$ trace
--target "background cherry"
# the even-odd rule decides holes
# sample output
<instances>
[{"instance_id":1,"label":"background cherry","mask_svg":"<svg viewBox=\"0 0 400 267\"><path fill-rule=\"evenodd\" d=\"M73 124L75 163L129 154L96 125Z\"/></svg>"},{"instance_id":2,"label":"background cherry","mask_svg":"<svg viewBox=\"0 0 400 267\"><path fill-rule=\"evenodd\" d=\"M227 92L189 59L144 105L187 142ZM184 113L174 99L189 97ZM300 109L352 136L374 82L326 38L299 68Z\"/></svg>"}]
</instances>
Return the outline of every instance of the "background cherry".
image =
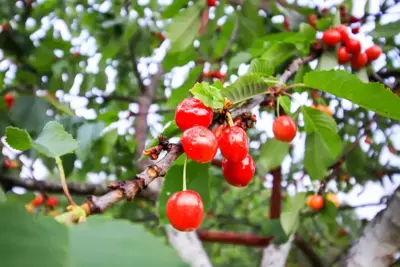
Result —
<instances>
[{"instance_id":1,"label":"background cherry","mask_svg":"<svg viewBox=\"0 0 400 267\"><path fill-rule=\"evenodd\" d=\"M249 149L247 133L241 128L237 126L233 126L227 128L223 131L218 143L221 152L224 157L230 161L240 161L244 159L248 153Z\"/></svg>"},{"instance_id":2,"label":"background cherry","mask_svg":"<svg viewBox=\"0 0 400 267\"><path fill-rule=\"evenodd\" d=\"M207 5L210 7L216 6L217 1L215 0L207 0Z\"/></svg>"},{"instance_id":3,"label":"background cherry","mask_svg":"<svg viewBox=\"0 0 400 267\"><path fill-rule=\"evenodd\" d=\"M343 64L347 63L350 59L350 57L349 53L348 53L346 48L342 46L342 47L339 48L337 54L339 64Z\"/></svg>"},{"instance_id":4,"label":"background cherry","mask_svg":"<svg viewBox=\"0 0 400 267\"><path fill-rule=\"evenodd\" d=\"M48 206L54 208L58 203L58 199L54 197L50 196L47 200L46 202Z\"/></svg>"},{"instance_id":5,"label":"background cherry","mask_svg":"<svg viewBox=\"0 0 400 267\"><path fill-rule=\"evenodd\" d=\"M222 164L222 171L226 181L231 185L237 187L243 187L248 185L254 175L255 171L255 163L251 156L247 155L242 161L236 162L225 159L223 159Z\"/></svg>"},{"instance_id":6,"label":"background cherry","mask_svg":"<svg viewBox=\"0 0 400 267\"><path fill-rule=\"evenodd\" d=\"M365 50L365 52L369 61L372 61L378 59L382 52L381 48L379 46L375 45L372 46Z\"/></svg>"},{"instance_id":7,"label":"background cherry","mask_svg":"<svg viewBox=\"0 0 400 267\"><path fill-rule=\"evenodd\" d=\"M37 206L39 206L43 204L43 196L41 195L39 195L35 197L32 201L32 205Z\"/></svg>"},{"instance_id":8,"label":"background cherry","mask_svg":"<svg viewBox=\"0 0 400 267\"><path fill-rule=\"evenodd\" d=\"M347 51L352 54L357 54L361 52L361 45L359 41L354 39L348 39L345 44L346 46Z\"/></svg>"},{"instance_id":9,"label":"background cherry","mask_svg":"<svg viewBox=\"0 0 400 267\"><path fill-rule=\"evenodd\" d=\"M204 211L204 207L203 202L200 195L196 192L192 190L184 190L186 191L181 191L174 194L168 199L166 206L166 214L169 221L174 228L180 231L192 231L197 229L201 224L203 217Z\"/></svg>"},{"instance_id":10,"label":"background cherry","mask_svg":"<svg viewBox=\"0 0 400 267\"><path fill-rule=\"evenodd\" d=\"M207 127L211 124L213 117L213 110L202 103L199 99L193 98L185 98L177 107L175 113L175 119L177 126L183 130L185 130L197 125Z\"/></svg>"},{"instance_id":11,"label":"background cherry","mask_svg":"<svg viewBox=\"0 0 400 267\"><path fill-rule=\"evenodd\" d=\"M319 211L324 205L324 200L322 196L320 195L312 195L307 198L307 206L315 211Z\"/></svg>"},{"instance_id":12,"label":"background cherry","mask_svg":"<svg viewBox=\"0 0 400 267\"><path fill-rule=\"evenodd\" d=\"M354 69L359 69L363 67L367 64L368 60L366 53L358 53L360 54L353 55L351 59L351 67Z\"/></svg>"},{"instance_id":13,"label":"background cherry","mask_svg":"<svg viewBox=\"0 0 400 267\"><path fill-rule=\"evenodd\" d=\"M4 96L4 100L6 104L6 107L9 108L13 106L15 101L15 99L13 95L14 94L8 93Z\"/></svg>"},{"instance_id":14,"label":"background cherry","mask_svg":"<svg viewBox=\"0 0 400 267\"><path fill-rule=\"evenodd\" d=\"M282 115L275 119L273 123L273 131L274 135L277 140L287 142L291 142L294 138L296 135L297 131L297 127L295 123L291 117L284 115Z\"/></svg>"},{"instance_id":15,"label":"background cherry","mask_svg":"<svg viewBox=\"0 0 400 267\"><path fill-rule=\"evenodd\" d=\"M218 143L217 139L213 133L208 129L202 126L195 126L191 128L184 131L181 139L181 143L187 156L194 161L201 163L206 163L211 161L214 157L217 151L218 147Z\"/></svg>"},{"instance_id":16,"label":"background cherry","mask_svg":"<svg viewBox=\"0 0 400 267\"><path fill-rule=\"evenodd\" d=\"M347 32L347 27L343 25L340 25L335 28L340 34L341 36L341 42L344 42L348 40L349 39L348 30Z\"/></svg>"},{"instance_id":17,"label":"background cherry","mask_svg":"<svg viewBox=\"0 0 400 267\"><path fill-rule=\"evenodd\" d=\"M341 36L340 32L335 29L328 29L323 33L323 37L322 39L324 42L325 43L330 46L334 46L335 45L341 41Z\"/></svg>"}]
</instances>

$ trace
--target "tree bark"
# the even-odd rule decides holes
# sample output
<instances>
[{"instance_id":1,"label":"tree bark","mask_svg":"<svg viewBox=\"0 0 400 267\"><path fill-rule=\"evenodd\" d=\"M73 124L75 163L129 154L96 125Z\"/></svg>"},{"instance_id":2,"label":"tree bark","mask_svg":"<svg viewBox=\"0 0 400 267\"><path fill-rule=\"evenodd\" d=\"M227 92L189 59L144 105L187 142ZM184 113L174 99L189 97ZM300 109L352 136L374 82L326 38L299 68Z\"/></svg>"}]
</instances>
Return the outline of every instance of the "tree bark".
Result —
<instances>
[{"instance_id":1,"label":"tree bark","mask_svg":"<svg viewBox=\"0 0 400 267\"><path fill-rule=\"evenodd\" d=\"M262 260L260 266L263 267L283 267L286 265L286 261L291 248L294 237L293 234L288 241L287 243L280 245L271 244L263 250Z\"/></svg>"},{"instance_id":2,"label":"tree bark","mask_svg":"<svg viewBox=\"0 0 400 267\"><path fill-rule=\"evenodd\" d=\"M394 254L400 249L400 187L398 187L388 203L387 207L376 215L376 217L366 225L361 236L353 243L342 258L340 265L342 267L388 267L394 260Z\"/></svg>"}]
</instances>

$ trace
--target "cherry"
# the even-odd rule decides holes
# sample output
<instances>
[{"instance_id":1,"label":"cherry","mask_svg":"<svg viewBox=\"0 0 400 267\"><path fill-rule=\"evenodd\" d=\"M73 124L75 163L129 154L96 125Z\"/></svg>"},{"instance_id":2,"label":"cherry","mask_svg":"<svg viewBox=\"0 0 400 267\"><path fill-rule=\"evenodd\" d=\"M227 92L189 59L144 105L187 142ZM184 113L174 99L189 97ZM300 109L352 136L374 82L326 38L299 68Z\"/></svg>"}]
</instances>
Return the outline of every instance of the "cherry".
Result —
<instances>
[{"instance_id":1,"label":"cherry","mask_svg":"<svg viewBox=\"0 0 400 267\"><path fill-rule=\"evenodd\" d=\"M290 31L289 19L288 21L287 17L285 17L284 20L283 24L284 28L286 31Z\"/></svg>"},{"instance_id":2,"label":"cherry","mask_svg":"<svg viewBox=\"0 0 400 267\"><path fill-rule=\"evenodd\" d=\"M12 164L11 162L7 157L4 161L4 167L7 169L11 168Z\"/></svg>"},{"instance_id":3,"label":"cherry","mask_svg":"<svg viewBox=\"0 0 400 267\"><path fill-rule=\"evenodd\" d=\"M359 33L359 29L361 28L357 27L354 27L356 28L352 28L352 33L354 34L358 34Z\"/></svg>"},{"instance_id":4,"label":"cherry","mask_svg":"<svg viewBox=\"0 0 400 267\"><path fill-rule=\"evenodd\" d=\"M342 228L342 229L339 230L338 235L339 238L342 237L349 235L348 234L346 230Z\"/></svg>"},{"instance_id":5,"label":"cherry","mask_svg":"<svg viewBox=\"0 0 400 267\"><path fill-rule=\"evenodd\" d=\"M275 119L273 123L273 131L274 135L277 140L287 142L291 142L294 138L296 136L297 128L295 123L291 117L284 115L282 115Z\"/></svg>"},{"instance_id":6,"label":"cherry","mask_svg":"<svg viewBox=\"0 0 400 267\"><path fill-rule=\"evenodd\" d=\"M324 200L322 196L320 195L312 195L307 198L307 206L313 210L315 211L319 211L324 205Z\"/></svg>"},{"instance_id":7,"label":"cherry","mask_svg":"<svg viewBox=\"0 0 400 267\"><path fill-rule=\"evenodd\" d=\"M338 50L337 55L339 64L343 64L347 63L350 59L350 56L345 47L340 47Z\"/></svg>"},{"instance_id":8,"label":"cherry","mask_svg":"<svg viewBox=\"0 0 400 267\"><path fill-rule=\"evenodd\" d=\"M54 208L58 203L58 202L57 198L51 196L51 197L48 198L46 203L47 203L48 206L52 208Z\"/></svg>"},{"instance_id":9,"label":"cherry","mask_svg":"<svg viewBox=\"0 0 400 267\"><path fill-rule=\"evenodd\" d=\"M208 72L203 73L203 77L206 78L213 78L214 76L214 72L212 71Z\"/></svg>"},{"instance_id":10,"label":"cherry","mask_svg":"<svg viewBox=\"0 0 400 267\"><path fill-rule=\"evenodd\" d=\"M347 51L352 54L357 54L361 52L361 45L359 41L354 39L348 39L345 43Z\"/></svg>"},{"instance_id":11,"label":"cherry","mask_svg":"<svg viewBox=\"0 0 400 267\"><path fill-rule=\"evenodd\" d=\"M370 137L366 136L364 142L367 144L371 144L371 142L372 142Z\"/></svg>"},{"instance_id":12,"label":"cherry","mask_svg":"<svg viewBox=\"0 0 400 267\"><path fill-rule=\"evenodd\" d=\"M163 33L161 32L156 32L155 34L159 39L164 40L165 40L165 37Z\"/></svg>"},{"instance_id":13,"label":"cherry","mask_svg":"<svg viewBox=\"0 0 400 267\"><path fill-rule=\"evenodd\" d=\"M247 155L249 150L248 139L246 132L241 128L237 126L227 127L223 132L219 140L219 147L222 154L227 160L234 162L238 161L242 161Z\"/></svg>"},{"instance_id":14,"label":"cherry","mask_svg":"<svg viewBox=\"0 0 400 267\"><path fill-rule=\"evenodd\" d=\"M325 43L330 46L334 46L335 45L341 41L341 34L338 30L334 29L328 29L323 33L323 37L322 39L324 42Z\"/></svg>"},{"instance_id":15,"label":"cherry","mask_svg":"<svg viewBox=\"0 0 400 267\"><path fill-rule=\"evenodd\" d=\"M349 20L350 23L355 23L360 22L361 19L354 16L351 16Z\"/></svg>"},{"instance_id":16,"label":"cherry","mask_svg":"<svg viewBox=\"0 0 400 267\"><path fill-rule=\"evenodd\" d=\"M372 46L365 50L365 52L367 56L369 61L372 61L378 59L382 52L381 48L379 46L375 45Z\"/></svg>"},{"instance_id":17,"label":"cherry","mask_svg":"<svg viewBox=\"0 0 400 267\"><path fill-rule=\"evenodd\" d=\"M14 105L15 99L13 95L14 94L8 93L4 96L5 105L6 103L6 108L10 108Z\"/></svg>"},{"instance_id":18,"label":"cherry","mask_svg":"<svg viewBox=\"0 0 400 267\"><path fill-rule=\"evenodd\" d=\"M363 67L367 64L368 60L367 54L365 53L358 53L360 54L353 55L351 59L351 67L354 69L359 69Z\"/></svg>"},{"instance_id":19,"label":"cherry","mask_svg":"<svg viewBox=\"0 0 400 267\"><path fill-rule=\"evenodd\" d=\"M203 218L204 210L203 202L200 195L196 192L192 190L187 190L183 191L177 192L170 197L167 202L166 207L166 214L169 221L174 228L180 231L192 231L197 229L201 224Z\"/></svg>"},{"instance_id":20,"label":"cherry","mask_svg":"<svg viewBox=\"0 0 400 267\"><path fill-rule=\"evenodd\" d=\"M316 105L311 105L311 108L313 108L321 111L329 115L330 116L334 115L333 114L333 113L330 107L328 106L320 105L314 106Z\"/></svg>"},{"instance_id":21,"label":"cherry","mask_svg":"<svg viewBox=\"0 0 400 267\"><path fill-rule=\"evenodd\" d=\"M308 21L311 26L315 28L316 28L317 24L317 15L315 14L310 15L308 17Z\"/></svg>"},{"instance_id":22,"label":"cherry","mask_svg":"<svg viewBox=\"0 0 400 267\"><path fill-rule=\"evenodd\" d=\"M220 71L216 71L213 76L215 77L213 78L222 79L226 79L226 75L221 73Z\"/></svg>"},{"instance_id":23,"label":"cherry","mask_svg":"<svg viewBox=\"0 0 400 267\"><path fill-rule=\"evenodd\" d=\"M226 181L231 185L237 187L244 187L248 185L254 175L256 166L254 161L250 155L246 155L244 159L239 162L231 161L227 159L223 159L222 164L222 171Z\"/></svg>"},{"instance_id":24,"label":"cherry","mask_svg":"<svg viewBox=\"0 0 400 267\"><path fill-rule=\"evenodd\" d=\"M217 1L215 0L207 0L207 4L209 7L213 7L216 6Z\"/></svg>"},{"instance_id":25,"label":"cherry","mask_svg":"<svg viewBox=\"0 0 400 267\"><path fill-rule=\"evenodd\" d=\"M225 125L220 125L215 129L214 128L213 132L219 142L219 138L220 139L225 128Z\"/></svg>"},{"instance_id":26,"label":"cherry","mask_svg":"<svg viewBox=\"0 0 400 267\"><path fill-rule=\"evenodd\" d=\"M320 11L325 14L326 13L328 12L328 8L324 8Z\"/></svg>"},{"instance_id":27,"label":"cherry","mask_svg":"<svg viewBox=\"0 0 400 267\"><path fill-rule=\"evenodd\" d=\"M202 103L199 99L193 98L185 98L177 107L175 113L175 120L178 127L184 130L191 128L194 126L202 126L207 127L211 124L213 117L213 110Z\"/></svg>"},{"instance_id":28,"label":"cherry","mask_svg":"<svg viewBox=\"0 0 400 267\"><path fill-rule=\"evenodd\" d=\"M218 142L216 136L208 129L202 126L195 126L191 128L184 131L181 139L181 143L186 154L190 159L199 163L206 163L211 161L214 157L217 151L218 147Z\"/></svg>"},{"instance_id":29,"label":"cherry","mask_svg":"<svg viewBox=\"0 0 400 267\"><path fill-rule=\"evenodd\" d=\"M9 30L10 26L9 22L7 21L5 22L1 25L2 31L7 32Z\"/></svg>"},{"instance_id":30,"label":"cherry","mask_svg":"<svg viewBox=\"0 0 400 267\"><path fill-rule=\"evenodd\" d=\"M33 204L31 205L38 206L39 206L43 204L43 196L41 195L36 196L34 199L33 199L31 203Z\"/></svg>"},{"instance_id":31,"label":"cherry","mask_svg":"<svg viewBox=\"0 0 400 267\"><path fill-rule=\"evenodd\" d=\"M348 40L349 39L348 30L347 32L347 27L343 25L340 25L335 28L340 34L341 36L341 42L344 42Z\"/></svg>"}]
</instances>

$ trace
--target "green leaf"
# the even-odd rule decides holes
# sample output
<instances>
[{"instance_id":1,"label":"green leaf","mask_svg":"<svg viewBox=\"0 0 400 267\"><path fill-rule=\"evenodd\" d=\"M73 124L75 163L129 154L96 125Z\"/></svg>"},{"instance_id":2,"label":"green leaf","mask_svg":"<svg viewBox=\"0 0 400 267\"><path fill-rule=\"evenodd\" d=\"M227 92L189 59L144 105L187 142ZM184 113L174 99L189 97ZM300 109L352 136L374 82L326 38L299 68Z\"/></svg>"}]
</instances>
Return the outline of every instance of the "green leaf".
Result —
<instances>
[{"instance_id":1,"label":"green leaf","mask_svg":"<svg viewBox=\"0 0 400 267\"><path fill-rule=\"evenodd\" d=\"M287 96L282 96L282 95L278 97L279 104L281 105L284 110L286 114L290 114L291 112L291 99Z\"/></svg>"},{"instance_id":2,"label":"green leaf","mask_svg":"<svg viewBox=\"0 0 400 267\"><path fill-rule=\"evenodd\" d=\"M22 205L17 205L8 202L0 205L0 237L0 256L2 266L30 266L53 267L67 267L71 266L70 261L70 257L68 249L68 229L63 225L58 223L53 219L49 217L40 216L29 214Z\"/></svg>"},{"instance_id":3,"label":"green leaf","mask_svg":"<svg viewBox=\"0 0 400 267\"><path fill-rule=\"evenodd\" d=\"M167 6L162 14L162 18L164 18L165 19L174 17L179 11L182 8L186 5L188 4L189 0L174 0L176 1L172 1L172 3Z\"/></svg>"},{"instance_id":4,"label":"green leaf","mask_svg":"<svg viewBox=\"0 0 400 267\"><path fill-rule=\"evenodd\" d=\"M337 132L338 132L336 123L334 119L325 113L319 110L308 107L303 106L301 109L303 113L305 124L305 128L307 133L315 132L320 135L323 140L328 148L331 155L334 157L338 156L341 151L341 139Z\"/></svg>"},{"instance_id":5,"label":"green leaf","mask_svg":"<svg viewBox=\"0 0 400 267\"><path fill-rule=\"evenodd\" d=\"M211 85L206 82L201 82L203 83L196 83L192 89L190 89L190 91L194 96L196 98L202 101L205 105L214 109L223 109L224 105L224 98L221 93L220 89Z\"/></svg>"},{"instance_id":6,"label":"green leaf","mask_svg":"<svg viewBox=\"0 0 400 267\"><path fill-rule=\"evenodd\" d=\"M335 68L338 64L336 52L333 50L325 50L321 56L318 63L317 69L320 70L330 70Z\"/></svg>"},{"instance_id":7,"label":"green leaf","mask_svg":"<svg viewBox=\"0 0 400 267\"><path fill-rule=\"evenodd\" d=\"M365 179L363 178L367 176L368 168L367 170L368 164L368 157L366 153L362 151L359 145L359 143L354 149L350 151L345 159L346 166L347 170L351 175L355 177L357 181L363 180Z\"/></svg>"},{"instance_id":8,"label":"green leaf","mask_svg":"<svg viewBox=\"0 0 400 267\"><path fill-rule=\"evenodd\" d=\"M229 45L232 35L234 32L238 24L238 18L236 13L231 13L227 18L226 22L222 25L222 27L219 38L215 46L214 57L215 58L219 58L222 56Z\"/></svg>"},{"instance_id":9,"label":"green leaf","mask_svg":"<svg viewBox=\"0 0 400 267\"><path fill-rule=\"evenodd\" d=\"M400 22L398 19L398 21L390 23L383 25L377 24L375 28L371 33L371 34L374 38L385 37L393 37L399 34Z\"/></svg>"},{"instance_id":10,"label":"green leaf","mask_svg":"<svg viewBox=\"0 0 400 267\"><path fill-rule=\"evenodd\" d=\"M74 111L68 106L67 105L62 103L58 100L51 96L48 96L43 99L45 99L54 107L60 111L68 115L73 116L75 115Z\"/></svg>"},{"instance_id":11,"label":"green leaf","mask_svg":"<svg viewBox=\"0 0 400 267\"><path fill-rule=\"evenodd\" d=\"M199 164L190 160L187 164L187 188L195 191L199 193L203 201L205 211L209 208L210 202L210 198L209 187L210 181L209 170L210 164ZM159 198L158 208L158 212L160 219L160 224L169 224L168 220L166 217L166 211L165 209L168 198L173 194L177 192L182 190L183 186L183 165L178 161L169 169L164 182Z\"/></svg>"},{"instance_id":12,"label":"green leaf","mask_svg":"<svg viewBox=\"0 0 400 267\"><path fill-rule=\"evenodd\" d=\"M306 197L306 193L297 193L294 197L290 199L289 203L286 206L286 208L284 212L282 212L280 219L282 226L283 229L288 236L296 232L300 222L300 211L304 208L305 204Z\"/></svg>"},{"instance_id":13,"label":"green leaf","mask_svg":"<svg viewBox=\"0 0 400 267\"><path fill-rule=\"evenodd\" d=\"M232 101L233 105L252 98L258 95L262 95L267 93L267 87L279 83L278 79L273 77L267 78L263 77L258 74L253 73L249 73L244 75L240 77L232 84L227 87L223 90L222 89L222 94L227 98Z\"/></svg>"},{"instance_id":14,"label":"green leaf","mask_svg":"<svg viewBox=\"0 0 400 267\"><path fill-rule=\"evenodd\" d=\"M1 186L0 187L0 204L6 202L7 200L7 199L6 195Z\"/></svg>"},{"instance_id":15,"label":"green leaf","mask_svg":"<svg viewBox=\"0 0 400 267\"><path fill-rule=\"evenodd\" d=\"M312 134L307 134L306 139L304 160L304 164L305 168L312 179L321 179L325 177L327 173L327 169L335 160L335 159L330 152L328 147L323 138L319 134L315 133L310 133Z\"/></svg>"},{"instance_id":16,"label":"green leaf","mask_svg":"<svg viewBox=\"0 0 400 267\"><path fill-rule=\"evenodd\" d=\"M125 31L123 36L123 40L128 41L131 39L136 31L137 27L136 21L128 21L127 23L126 21Z\"/></svg>"},{"instance_id":17,"label":"green leaf","mask_svg":"<svg viewBox=\"0 0 400 267\"><path fill-rule=\"evenodd\" d=\"M296 47L294 44L288 43L276 43L269 47L260 58L268 60L275 66L276 66L282 63L289 58L294 55L296 51Z\"/></svg>"},{"instance_id":18,"label":"green leaf","mask_svg":"<svg viewBox=\"0 0 400 267\"><path fill-rule=\"evenodd\" d=\"M22 151L30 149L32 146L32 140L29 134L26 130L22 130L18 128L10 126L9 125L6 129L6 141L9 146L16 150Z\"/></svg>"},{"instance_id":19,"label":"green leaf","mask_svg":"<svg viewBox=\"0 0 400 267\"><path fill-rule=\"evenodd\" d=\"M187 265L182 262L174 250L174 249L166 245L163 239L156 237L150 233L143 227L139 225L135 225L127 221L119 220L110 220L100 217L95 218L89 218L87 223L76 225L70 229L70 243L69 247L71 254L72 266L77 267L86 267L90 266L103 267L113 266L117 261L119 267L146 266L182 267ZM157 257L150 256L156 251ZM35 265L25 265L29 267ZM46 258L54 258L48 256Z\"/></svg>"},{"instance_id":20,"label":"green leaf","mask_svg":"<svg viewBox=\"0 0 400 267\"><path fill-rule=\"evenodd\" d=\"M85 161L87 157L90 153L92 146L95 141L101 137L101 133L105 126L103 122L98 122L96 123L87 123L80 126L77 132L77 141L79 142L79 146L76 150L76 154L80 160Z\"/></svg>"},{"instance_id":21,"label":"green leaf","mask_svg":"<svg viewBox=\"0 0 400 267\"><path fill-rule=\"evenodd\" d=\"M279 167L288 153L289 151L289 143L285 142L282 142L275 139L268 139L266 143L261 146L260 155L260 156L257 162L257 166L260 166L262 169L262 173L266 173L275 168Z\"/></svg>"},{"instance_id":22,"label":"green leaf","mask_svg":"<svg viewBox=\"0 0 400 267\"><path fill-rule=\"evenodd\" d=\"M274 238L272 241L273 244L283 244L287 242L289 238L289 237L285 232L282 227L281 220L279 219L271 219L273 220L269 220L262 223L262 227L261 234L264 236L273 236Z\"/></svg>"},{"instance_id":23,"label":"green leaf","mask_svg":"<svg viewBox=\"0 0 400 267\"><path fill-rule=\"evenodd\" d=\"M357 76L346 71L339 71L315 71L307 73L304 78L304 82L307 86L318 89L332 94L338 97L344 98L362 107L373 111L379 114L393 119L400 120L400 97L393 93L388 89L384 87L381 83L363 83Z\"/></svg>"},{"instance_id":24,"label":"green leaf","mask_svg":"<svg viewBox=\"0 0 400 267\"><path fill-rule=\"evenodd\" d=\"M65 131L63 125L55 121L51 121L46 124L38 138L34 142L34 147L40 152L47 156L52 158L59 157L66 154L71 153L78 148L79 144L69 133Z\"/></svg>"},{"instance_id":25,"label":"green leaf","mask_svg":"<svg viewBox=\"0 0 400 267\"><path fill-rule=\"evenodd\" d=\"M166 33L167 38L171 40L171 52L177 52L185 49L192 45L199 31L201 24L200 15L201 9L198 3L194 5L189 7L177 15L174 16L172 22L167 26Z\"/></svg>"},{"instance_id":26,"label":"green leaf","mask_svg":"<svg viewBox=\"0 0 400 267\"><path fill-rule=\"evenodd\" d=\"M256 58L251 61L248 73L254 73L258 74L262 76L271 76L274 74L275 70L275 68L273 64L268 60L257 58Z\"/></svg>"},{"instance_id":27,"label":"green leaf","mask_svg":"<svg viewBox=\"0 0 400 267\"><path fill-rule=\"evenodd\" d=\"M246 52L239 52L231 58L228 67L230 69L237 69L242 63L246 63L253 57L250 53Z\"/></svg>"}]
</instances>

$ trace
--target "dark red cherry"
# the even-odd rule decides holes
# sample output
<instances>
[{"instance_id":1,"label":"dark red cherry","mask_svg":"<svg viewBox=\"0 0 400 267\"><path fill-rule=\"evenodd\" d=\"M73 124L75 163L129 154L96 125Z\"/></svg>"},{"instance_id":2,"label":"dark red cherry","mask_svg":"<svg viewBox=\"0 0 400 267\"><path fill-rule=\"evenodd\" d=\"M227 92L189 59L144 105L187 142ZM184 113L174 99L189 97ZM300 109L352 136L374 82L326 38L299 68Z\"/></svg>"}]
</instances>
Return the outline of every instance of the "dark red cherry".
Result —
<instances>
[{"instance_id":1,"label":"dark red cherry","mask_svg":"<svg viewBox=\"0 0 400 267\"><path fill-rule=\"evenodd\" d=\"M191 128L194 126L202 126L207 127L211 124L213 117L213 113L212 109L204 105L199 99L193 98L185 98L177 107L175 113L175 120L178 127L184 130Z\"/></svg>"},{"instance_id":2,"label":"dark red cherry","mask_svg":"<svg viewBox=\"0 0 400 267\"><path fill-rule=\"evenodd\" d=\"M352 39L348 39L345 44L346 46L347 51L352 54L357 54L361 52L361 44L358 40Z\"/></svg>"},{"instance_id":3,"label":"dark red cherry","mask_svg":"<svg viewBox=\"0 0 400 267\"><path fill-rule=\"evenodd\" d=\"M244 187L248 185L254 175L256 166L255 163L250 155L248 155L241 161L237 162L231 161L227 159L223 159L222 164L222 169L223 175L226 181L231 185L237 187Z\"/></svg>"},{"instance_id":4,"label":"dark red cherry","mask_svg":"<svg viewBox=\"0 0 400 267\"><path fill-rule=\"evenodd\" d=\"M244 159L248 153L249 149L248 138L246 132L241 128L237 126L227 127L223 132L219 140L219 147L222 154L227 160L232 161L240 161Z\"/></svg>"},{"instance_id":5,"label":"dark red cherry","mask_svg":"<svg viewBox=\"0 0 400 267\"><path fill-rule=\"evenodd\" d=\"M181 143L183 147L184 151L189 158L199 163L205 163L210 162L214 158L218 148L218 142L216 136L208 129L202 126L195 126L191 128L184 131L181 139Z\"/></svg>"}]
</instances>

